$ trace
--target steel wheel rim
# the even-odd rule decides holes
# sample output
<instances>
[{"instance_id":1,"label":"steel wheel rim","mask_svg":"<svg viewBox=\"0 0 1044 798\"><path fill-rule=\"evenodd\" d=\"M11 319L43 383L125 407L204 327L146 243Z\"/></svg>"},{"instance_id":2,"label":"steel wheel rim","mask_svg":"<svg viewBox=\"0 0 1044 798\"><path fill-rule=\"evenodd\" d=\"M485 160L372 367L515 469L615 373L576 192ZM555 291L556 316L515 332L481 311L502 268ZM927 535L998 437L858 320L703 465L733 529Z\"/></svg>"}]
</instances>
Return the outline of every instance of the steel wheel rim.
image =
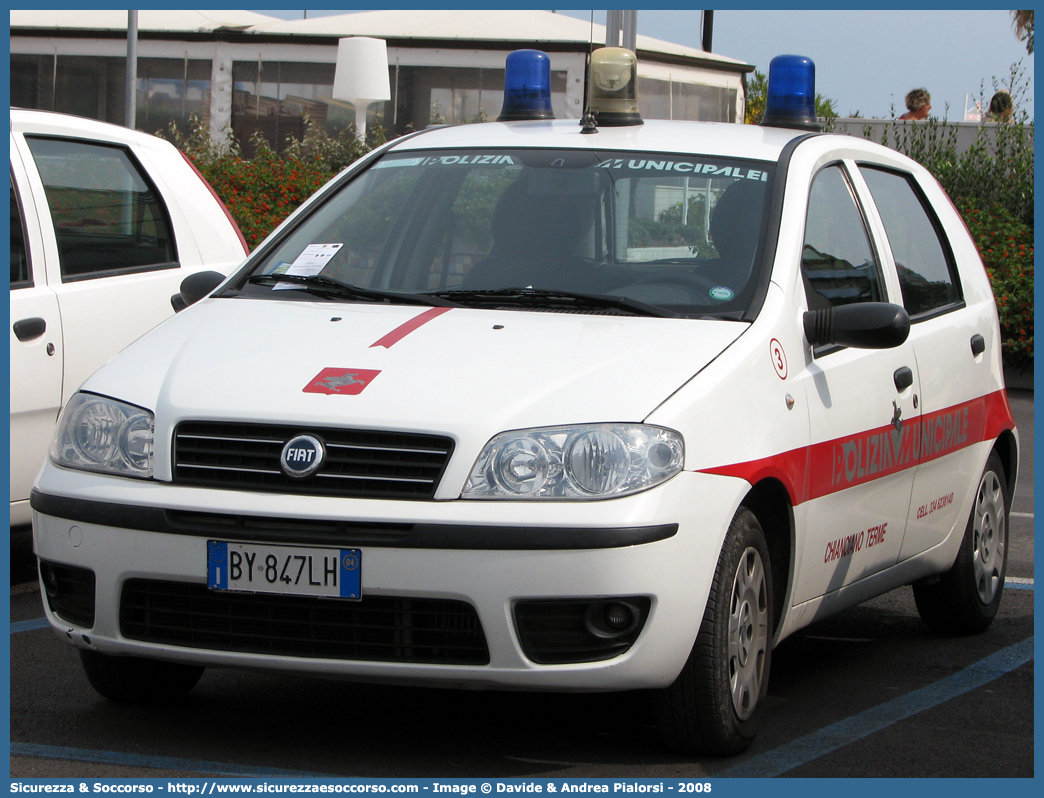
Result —
<instances>
[{"instance_id":1,"label":"steel wheel rim","mask_svg":"<svg viewBox=\"0 0 1044 798\"><path fill-rule=\"evenodd\" d=\"M991 603L1002 585L1006 543L1006 517L1003 490L999 476L992 470L984 474L976 495L973 522L973 572L977 594L981 603L987 605Z\"/></svg>"},{"instance_id":2,"label":"steel wheel rim","mask_svg":"<svg viewBox=\"0 0 1044 798\"><path fill-rule=\"evenodd\" d=\"M728 636L728 662L731 698L735 712L741 720L746 720L753 712L760 695L768 646L768 631L769 625L767 584L763 559L756 549L749 547L743 553L734 576L731 595Z\"/></svg>"}]
</instances>

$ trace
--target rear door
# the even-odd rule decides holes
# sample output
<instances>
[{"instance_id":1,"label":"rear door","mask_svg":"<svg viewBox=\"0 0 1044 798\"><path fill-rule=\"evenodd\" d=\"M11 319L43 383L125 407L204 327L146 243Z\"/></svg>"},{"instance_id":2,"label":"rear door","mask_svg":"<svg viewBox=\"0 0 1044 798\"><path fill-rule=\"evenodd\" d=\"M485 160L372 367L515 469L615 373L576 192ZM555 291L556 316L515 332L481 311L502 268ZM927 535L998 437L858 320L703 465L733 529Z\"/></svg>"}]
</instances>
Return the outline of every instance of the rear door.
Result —
<instances>
[{"instance_id":1,"label":"rear door","mask_svg":"<svg viewBox=\"0 0 1044 798\"><path fill-rule=\"evenodd\" d=\"M900 559L906 559L941 543L952 530L966 522L961 510L964 499L972 492L985 456L973 444L981 441L991 395L990 353L996 344L994 310L990 299L966 302L952 246L926 191L937 187L921 185L914 174L862 162L858 167L887 235L887 259L898 274L903 304L912 319L910 339L916 357L920 379L919 398L922 416L918 439L918 462L911 506ZM948 200L937 196L949 209Z\"/></svg>"}]
</instances>

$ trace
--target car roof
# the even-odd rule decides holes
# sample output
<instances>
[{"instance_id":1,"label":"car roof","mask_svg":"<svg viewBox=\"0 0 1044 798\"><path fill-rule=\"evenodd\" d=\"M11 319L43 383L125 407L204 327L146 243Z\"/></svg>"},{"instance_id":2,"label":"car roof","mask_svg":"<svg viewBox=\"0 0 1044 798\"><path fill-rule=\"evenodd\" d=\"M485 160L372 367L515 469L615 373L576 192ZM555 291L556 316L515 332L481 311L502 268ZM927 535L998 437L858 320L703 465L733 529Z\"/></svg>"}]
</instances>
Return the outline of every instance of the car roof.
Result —
<instances>
[{"instance_id":1,"label":"car roof","mask_svg":"<svg viewBox=\"0 0 1044 798\"><path fill-rule=\"evenodd\" d=\"M808 132L732 123L650 120L641 125L617 126L601 126L596 133L584 134L578 120L547 121L500 122L429 128L420 134L406 138L390 148L395 152L441 148L515 148L582 149L689 154L712 153L718 156L749 158L776 162L787 143Z\"/></svg>"},{"instance_id":2,"label":"car roof","mask_svg":"<svg viewBox=\"0 0 1044 798\"><path fill-rule=\"evenodd\" d=\"M124 144L152 145L163 140L155 136L122 126L78 116L46 111L10 107L10 130L15 132L97 139Z\"/></svg>"}]
</instances>

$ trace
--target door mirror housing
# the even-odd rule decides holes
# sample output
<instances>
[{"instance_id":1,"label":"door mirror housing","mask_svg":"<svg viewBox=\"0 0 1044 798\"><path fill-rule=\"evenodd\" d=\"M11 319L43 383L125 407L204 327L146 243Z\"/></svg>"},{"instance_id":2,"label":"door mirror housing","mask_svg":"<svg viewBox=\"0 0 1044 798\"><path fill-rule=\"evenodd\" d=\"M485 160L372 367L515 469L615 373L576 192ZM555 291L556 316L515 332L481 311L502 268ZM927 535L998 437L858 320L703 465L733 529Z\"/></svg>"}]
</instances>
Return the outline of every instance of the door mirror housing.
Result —
<instances>
[{"instance_id":1,"label":"door mirror housing","mask_svg":"<svg viewBox=\"0 0 1044 798\"><path fill-rule=\"evenodd\" d=\"M171 304L177 313L208 295L226 279L225 275L215 271L200 271L185 277L180 286L180 293L171 296Z\"/></svg>"},{"instance_id":2,"label":"door mirror housing","mask_svg":"<svg viewBox=\"0 0 1044 798\"><path fill-rule=\"evenodd\" d=\"M804 312L803 320L804 334L813 348L833 345L867 349L885 349L899 346L907 340L910 329L910 319L905 309L896 304L879 302L863 302Z\"/></svg>"}]
</instances>

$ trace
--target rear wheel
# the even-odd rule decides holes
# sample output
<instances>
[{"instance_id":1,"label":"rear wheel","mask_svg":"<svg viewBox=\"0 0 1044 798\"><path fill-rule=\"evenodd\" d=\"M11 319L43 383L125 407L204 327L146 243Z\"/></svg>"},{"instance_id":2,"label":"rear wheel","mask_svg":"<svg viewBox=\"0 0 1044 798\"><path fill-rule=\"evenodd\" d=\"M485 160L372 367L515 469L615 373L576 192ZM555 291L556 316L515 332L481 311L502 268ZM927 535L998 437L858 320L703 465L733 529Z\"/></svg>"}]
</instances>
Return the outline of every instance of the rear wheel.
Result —
<instances>
[{"instance_id":1,"label":"rear wheel","mask_svg":"<svg viewBox=\"0 0 1044 798\"><path fill-rule=\"evenodd\" d=\"M183 697L196 685L204 671L204 667L135 657L117 657L81 648L80 653L82 666L92 687L104 697L113 701L132 703L162 703Z\"/></svg>"},{"instance_id":2,"label":"rear wheel","mask_svg":"<svg viewBox=\"0 0 1044 798\"><path fill-rule=\"evenodd\" d=\"M990 456L978 485L971 513L957 558L949 571L936 580L919 582L913 586L915 601L922 620L935 631L946 634L973 634L986 630L997 613L1002 595L1006 562L1009 500L1004 470L999 456L994 452Z\"/></svg>"},{"instance_id":3,"label":"rear wheel","mask_svg":"<svg viewBox=\"0 0 1044 798\"><path fill-rule=\"evenodd\" d=\"M757 518L747 509L741 507L732 521L717 566L699 634L683 670L671 686L654 694L658 725L665 745L674 750L714 755L731 755L745 750L755 737L767 689L770 667L773 605L769 557L764 535Z\"/></svg>"}]
</instances>

